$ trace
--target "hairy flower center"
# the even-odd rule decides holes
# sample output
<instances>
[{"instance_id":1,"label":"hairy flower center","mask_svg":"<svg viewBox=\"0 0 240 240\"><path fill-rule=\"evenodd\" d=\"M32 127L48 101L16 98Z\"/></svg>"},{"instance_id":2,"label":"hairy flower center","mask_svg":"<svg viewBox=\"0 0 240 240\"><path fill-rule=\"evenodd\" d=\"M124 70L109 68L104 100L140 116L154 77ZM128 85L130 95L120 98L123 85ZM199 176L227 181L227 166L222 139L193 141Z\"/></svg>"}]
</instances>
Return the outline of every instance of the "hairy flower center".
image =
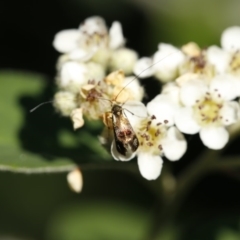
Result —
<instances>
[{"instance_id":1,"label":"hairy flower center","mask_svg":"<svg viewBox=\"0 0 240 240\"><path fill-rule=\"evenodd\" d=\"M90 119L99 119L109 108L111 104L109 98L110 100L110 96L108 94L109 86L103 82L94 83L96 82L94 81L90 81L89 83L81 88L79 96L79 100L84 116L85 116Z\"/></svg>"},{"instance_id":2,"label":"hairy flower center","mask_svg":"<svg viewBox=\"0 0 240 240\"><path fill-rule=\"evenodd\" d=\"M194 116L196 119L199 125L204 126L212 124L219 125L220 123L220 117L219 113L221 108L222 108L222 104L213 100L209 95L208 97L206 97L202 100L201 101L197 101L195 106L194 107Z\"/></svg>"},{"instance_id":3,"label":"hairy flower center","mask_svg":"<svg viewBox=\"0 0 240 240\"><path fill-rule=\"evenodd\" d=\"M141 123L141 126L138 132L137 131L137 135L139 142L139 147L140 151L151 153L155 155L160 155L162 152L161 139L165 138L166 132L166 128L164 124L165 123L158 122L154 114L151 118L143 120Z\"/></svg>"},{"instance_id":4,"label":"hairy flower center","mask_svg":"<svg viewBox=\"0 0 240 240\"><path fill-rule=\"evenodd\" d=\"M89 48L102 47L106 47L108 46L109 38L107 34L106 35L102 34L96 33L89 35L86 32L85 35L80 39L79 40L79 45L80 47Z\"/></svg>"}]
</instances>

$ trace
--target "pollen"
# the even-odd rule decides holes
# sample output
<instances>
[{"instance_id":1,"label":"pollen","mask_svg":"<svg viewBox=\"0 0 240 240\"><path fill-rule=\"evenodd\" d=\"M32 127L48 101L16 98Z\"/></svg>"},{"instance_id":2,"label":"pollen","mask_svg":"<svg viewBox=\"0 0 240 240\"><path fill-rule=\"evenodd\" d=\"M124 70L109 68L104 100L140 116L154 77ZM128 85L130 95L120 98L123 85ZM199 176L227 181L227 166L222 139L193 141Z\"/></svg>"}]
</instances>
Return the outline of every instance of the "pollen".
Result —
<instances>
[{"instance_id":1,"label":"pollen","mask_svg":"<svg viewBox=\"0 0 240 240\"><path fill-rule=\"evenodd\" d=\"M136 132L138 138L140 143L140 147L139 145L140 150L146 152L151 153L157 155L161 155L162 153L161 140L165 137L166 133L166 128L164 123L160 123L156 118L155 116L152 116L147 119L143 120L141 123L141 127L140 127L138 132Z\"/></svg>"},{"instance_id":2,"label":"pollen","mask_svg":"<svg viewBox=\"0 0 240 240\"><path fill-rule=\"evenodd\" d=\"M194 116L200 126L217 125L215 126L221 125L220 121L221 121L220 111L222 107L221 100L221 96L217 96L219 97L219 101L215 101L217 100L215 98L214 100L208 92L205 97L201 100L196 101L196 103L193 109L194 111Z\"/></svg>"}]
</instances>

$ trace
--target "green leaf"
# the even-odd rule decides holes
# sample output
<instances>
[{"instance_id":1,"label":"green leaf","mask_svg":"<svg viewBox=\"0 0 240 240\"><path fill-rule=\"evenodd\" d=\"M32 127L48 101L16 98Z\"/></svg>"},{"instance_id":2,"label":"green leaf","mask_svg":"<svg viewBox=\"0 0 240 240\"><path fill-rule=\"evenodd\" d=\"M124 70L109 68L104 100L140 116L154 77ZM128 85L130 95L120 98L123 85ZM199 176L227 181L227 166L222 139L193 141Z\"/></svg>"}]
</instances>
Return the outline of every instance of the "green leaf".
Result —
<instances>
[{"instance_id":1,"label":"green leaf","mask_svg":"<svg viewBox=\"0 0 240 240\"><path fill-rule=\"evenodd\" d=\"M24 72L10 71L0 71L0 78L1 85L0 92L0 106L1 110L0 125L0 170L29 173L54 172L68 171L74 168L79 164L85 162L97 162L110 159L110 155L101 146L97 138L97 133L100 133L101 127L97 125L86 127L75 132L72 128L71 121L67 118L63 118L55 112L52 107L43 107L32 113L29 110L44 101L52 100L53 92L53 87L46 77L42 75Z\"/></svg>"},{"instance_id":2,"label":"green leaf","mask_svg":"<svg viewBox=\"0 0 240 240\"><path fill-rule=\"evenodd\" d=\"M130 239L132 240L145 239L150 223L150 216L145 209L134 206L121 203L96 201L81 201L80 203L67 206L59 211L51 220L47 232L47 239L56 240L61 240L94 239L115 240Z\"/></svg>"}]
</instances>

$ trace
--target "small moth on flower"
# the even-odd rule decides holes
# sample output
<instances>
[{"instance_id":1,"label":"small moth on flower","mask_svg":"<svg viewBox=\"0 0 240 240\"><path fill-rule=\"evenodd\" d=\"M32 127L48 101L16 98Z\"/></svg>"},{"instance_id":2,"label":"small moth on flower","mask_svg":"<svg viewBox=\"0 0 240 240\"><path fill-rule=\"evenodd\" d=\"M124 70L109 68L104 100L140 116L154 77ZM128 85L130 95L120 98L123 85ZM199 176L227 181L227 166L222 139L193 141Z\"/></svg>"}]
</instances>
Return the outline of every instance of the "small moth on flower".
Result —
<instances>
[{"instance_id":1,"label":"small moth on flower","mask_svg":"<svg viewBox=\"0 0 240 240\"><path fill-rule=\"evenodd\" d=\"M108 128L113 130L113 134L114 140L112 143L112 148L115 148L119 154L118 160L129 160L135 156L135 153L139 145L139 142L134 130L125 112L126 111L132 114L135 114L126 108L123 108L123 105L128 105L127 101L130 97L129 92L125 90L129 84L131 84L137 78L132 78L132 80L127 83L118 93L113 100L109 100L111 104L111 110L104 113L103 116L103 121ZM122 72L112 72L107 79L110 83L113 82L118 81L118 79L123 77ZM143 103L135 101L135 104L141 104ZM141 87L137 89L142 91ZM118 97L120 101L117 101ZM131 103L133 101L128 101ZM123 95L121 98L121 94Z\"/></svg>"}]
</instances>

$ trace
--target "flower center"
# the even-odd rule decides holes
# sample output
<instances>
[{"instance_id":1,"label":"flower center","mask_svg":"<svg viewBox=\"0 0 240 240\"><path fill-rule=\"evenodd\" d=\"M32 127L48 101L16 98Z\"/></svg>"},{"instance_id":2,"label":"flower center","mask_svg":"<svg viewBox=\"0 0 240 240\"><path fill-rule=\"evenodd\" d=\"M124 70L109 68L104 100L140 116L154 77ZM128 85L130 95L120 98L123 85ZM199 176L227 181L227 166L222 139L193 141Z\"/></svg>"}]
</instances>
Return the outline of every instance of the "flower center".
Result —
<instances>
[{"instance_id":1,"label":"flower center","mask_svg":"<svg viewBox=\"0 0 240 240\"><path fill-rule=\"evenodd\" d=\"M149 118L142 121L138 132L136 133L139 141L139 147L140 151L151 153L155 155L160 155L162 152L161 139L165 138L166 132L166 127L164 123L158 122L155 116L153 114L153 116Z\"/></svg>"},{"instance_id":2,"label":"flower center","mask_svg":"<svg viewBox=\"0 0 240 240\"><path fill-rule=\"evenodd\" d=\"M89 81L86 85L82 86L81 91L80 89L79 100L80 104L83 111L84 116L85 116L90 119L99 119L109 108L111 104L109 99L110 99L109 95L108 94L108 85L103 82L103 81L96 83L94 82L96 81Z\"/></svg>"},{"instance_id":3,"label":"flower center","mask_svg":"<svg viewBox=\"0 0 240 240\"><path fill-rule=\"evenodd\" d=\"M221 108L222 108L222 104L211 98L210 94L207 94L207 95L204 99L199 101L200 100L196 101L196 105L194 107L194 116L200 126L213 125L220 125L220 117L219 113Z\"/></svg>"},{"instance_id":4,"label":"flower center","mask_svg":"<svg viewBox=\"0 0 240 240\"><path fill-rule=\"evenodd\" d=\"M81 39L79 39L79 43L78 43L80 47L82 47L86 49L90 48L91 49L102 47L106 47L108 46L109 38L107 34L106 35L97 33L92 33L94 34L89 35L86 33L85 32Z\"/></svg>"}]
</instances>

